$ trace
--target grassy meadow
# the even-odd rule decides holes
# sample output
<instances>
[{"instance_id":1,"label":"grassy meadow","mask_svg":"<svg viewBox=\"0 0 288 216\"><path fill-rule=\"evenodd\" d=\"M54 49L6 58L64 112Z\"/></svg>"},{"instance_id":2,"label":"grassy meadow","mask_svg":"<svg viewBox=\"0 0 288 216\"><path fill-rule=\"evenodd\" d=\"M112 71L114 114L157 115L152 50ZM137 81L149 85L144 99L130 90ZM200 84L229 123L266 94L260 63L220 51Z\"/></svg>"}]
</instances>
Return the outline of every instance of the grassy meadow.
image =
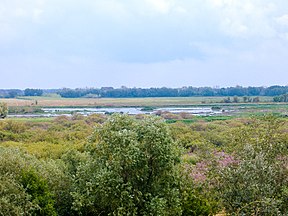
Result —
<instances>
[{"instance_id":1,"label":"grassy meadow","mask_svg":"<svg viewBox=\"0 0 288 216\"><path fill-rule=\"evenodd\" d=\"M92 107L96 108L111 107L140 107L152 110L155 108L168 107L206 107L226 110L229 112L224 112L221 114L217 114L217 116L205 117L188 116L184 117L186 123L193 122L198 119L208 120L219 119L219 116L224 116L225 118L258 115L262 115L266 113L273 113L283 115L287 115L288 111L288 103L272 103L273 97L259 97L260 102L254 103L253 102L247 103L243 103L242 98L238 96L238 103L222 103L228 97L172 97L150 98L62 98L57 95L47 95L49 96L35 97L23 97L12 99L0 99L0 102L8 103L9 108L9 114L39 114L43 113L42 108L62 108L81 108ZM184 119L178 115L163 113L162 117L170 121ZM20 121L45 121L50 121L50 118L40 117L29 119L21 117Z\"/></svg>"},{"instance_id":2,"label":"grassy meadow","mask_svg":"<svg viewBox=\"0 0 288 216\"><path fill-rule=\"evenodd\" d=\"M53 94L52 96L36 97L22 97L14 99L0 99L1 102L4 102L13 107L18 106L29 106L52 107L77 107L81 106L106 107L123 107L134 106L138 107L149 106L157 107L166 106L176 106L203 105L208 104L221 103L226 97L171 97L149 98L62 98ZM267 103L272 102L272 97L260 97L260 103Z\"/></svg>"}]
</instances>

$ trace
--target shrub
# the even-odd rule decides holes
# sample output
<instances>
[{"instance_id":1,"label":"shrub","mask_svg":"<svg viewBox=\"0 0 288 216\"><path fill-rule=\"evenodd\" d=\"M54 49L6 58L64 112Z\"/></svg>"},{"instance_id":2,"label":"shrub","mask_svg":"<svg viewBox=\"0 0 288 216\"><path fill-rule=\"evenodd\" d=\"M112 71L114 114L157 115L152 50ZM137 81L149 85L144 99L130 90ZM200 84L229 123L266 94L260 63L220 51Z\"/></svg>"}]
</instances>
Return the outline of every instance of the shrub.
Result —
<instances>
[{"instance_id":1,"label":"shrub","mask_svg":"<svg viewBox=\"0 0 288 216\"><path fill-rule=\"evenodd\" d=\"M288 185L287 150L288 145L287 140L281 131L283 123L275 116L269 115L259 118L255 118L248 122L246 126L236 130L232 135L231 145L229 146L228 150L234 153L238 162L224 168L226 169L217 170L220 178L219 183L219 196L221 197L223 205L228 213L244 215L286 215L288 210L287 205L287 194L286 190Z\"/></svg>"},{"instance_id":2,"label":"shrub","mask_svg":"<svg viewBox=\"0 0 288 216\"><path fill-rule=\"evenodd\" d=\"M269 154L264 151L256 152L253 146L249 145L245 147L242 153L246 155L239 163L238 165L230 166L221 171L221 178L220 193L223 200L223 204L227 212L232 214L249 215L272 215L287 214L287 193L285 196L285 185L288 184L287 172L279 160L272 163L270 161Z\"/></svg>"},{"instance_id":3,"label":"shrub","mask_svg":"<svg viewBox=\"0 0 288 216\"><path fill-rule=\"evenodd\" d=\"M75 178L74 209L83 215L99 214L108 215L181 215L180 186L177 165L180 161L179 154L177 147L171 138L168 130L164 122L158 118L152 117L139 121L131 117L123 115L113 115L110 119L101 126L98 126L87 148L92 158L79 166Z\"/></svg>"},{"instance_id":4,"label":"shrub","mask_svg":"<svg viewBox=\"0 0 288 216\"><path fill-rule=\"evenodd\" d=\"M37 209L37 205L31 202L30 197L26 192L19 182L18 182L14 179L13 179L9 176L3 176L1 173L0 182L0 214L1 216L12 215L27 215L31 213L33 211Z\"/></svg>"},{"instance_id":5,"label":"shrub","mask_svg":"<svg viewBox=\"0 0 288 216\"><path fill-rule=\"evenodd\" d=\"M23 170L21 176L20 181L26 193L30 195L30 200L34 203L40 208L38 209L33 210L32 214L34 215L53 216L57 215L54 206L55 200L54 202L53 196L49 191L48 185L46 181L36 174L35 171L31 170Z\"/></svg>"},{"instance_id":6,"label":"shrub","mask_svg":"<svg viewBox=\"0 0 288 216\"><path fill-rule=\"evenodd\" d=\"M7 117L8 113L8 107L6 103L4 103L0 102L0 118L4 119L5 118Z\"/></svg>"},{"instance_id":7,"label":"shrub","mask_svg":"<svg viewBox=\"0 0 288 216\"><path fill-rule=\"evenodd\" d=\"M66 166L60 161L48 160L44 161L28 155L18 150L0 147L0 215L55 215L57 211L57 215L71 215L72 198L70 194L71 190L71 177L66 173L67 171ZM7 214L10 210L11 214Z\"/></svg>"}]
</instances>

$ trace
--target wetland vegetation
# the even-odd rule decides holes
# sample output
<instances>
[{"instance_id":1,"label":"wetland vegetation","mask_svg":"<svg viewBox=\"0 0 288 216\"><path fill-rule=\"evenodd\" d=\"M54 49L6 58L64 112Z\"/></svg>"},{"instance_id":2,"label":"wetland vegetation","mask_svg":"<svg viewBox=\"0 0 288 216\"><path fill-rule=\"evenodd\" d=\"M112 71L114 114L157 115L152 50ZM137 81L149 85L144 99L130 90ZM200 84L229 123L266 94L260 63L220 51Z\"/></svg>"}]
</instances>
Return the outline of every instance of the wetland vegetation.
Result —
<instances>
[{"instance_id":1,"label":"wetland vegetation","mask_svg":"<svg viewBox=\"0 0 288 216\"><path fill-rule=\"evenodd\" d=\"M241 101L225 103L225 97L155 98L61 98L54 96L33 96L0 100L9 106L9 117L0 121L0 215L186 215L288 215L288 209L288 120L287 116L288 104L284 102L278 103L273 102L273 97L260 97L258 102L247 102ZM53 117L42 116L47 112L57 111L59 115ZM124 109L140 111L131 115L125 114ZM114 112L91 112L107 109ZM25 115L20 118L11 114ZM35 114L33 118L24 114ZM82 112L91 109L89 113Z\"/></svg>"}]
</instances>

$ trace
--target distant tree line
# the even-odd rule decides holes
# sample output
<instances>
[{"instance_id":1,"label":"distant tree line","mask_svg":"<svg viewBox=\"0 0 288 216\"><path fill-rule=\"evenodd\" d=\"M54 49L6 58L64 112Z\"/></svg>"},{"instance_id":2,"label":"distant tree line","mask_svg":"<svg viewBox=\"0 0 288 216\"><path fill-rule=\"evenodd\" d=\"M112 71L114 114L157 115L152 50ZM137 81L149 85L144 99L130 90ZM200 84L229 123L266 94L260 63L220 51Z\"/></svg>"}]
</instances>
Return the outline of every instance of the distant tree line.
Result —
<instances>
[{"instance_id":1,"label":"distant tree line","mask_svg":"<svg viewBox=\"0 0 288 216\"><path fill-rule=\"evenodd\" d=\"M281 86L259 87L247 87L237 86L235 87L220 88L204 87L193 87L171 88L164 87L160 88L131 88L123 87L119 88L107 87L103 87L99 89L94 88L76 89L71 89L65 88L58 91L58 94L66 98L89 97L119 98L142 97L181 97L204 96L240 96L242 97L247 96L247 103L250 96L277 96L282 95L288 93L288 86Z\"/></svg>"},{"instance_id":2,"label":"distant tree line","mask_svg":"<svg viewBox=\"0 0 288 216\"><path fill-rule=\"evenodd\" d=\"M26 88L25 90L15 89L0 89L0 98L14 98L24 96L43 96L41 95L45 94L55 93L60 90L56 89L38 89Z\"/></svg>"},{"instance_id":3,"label":"distant tree line","mask_svg":"<svg viewBox=\"0 0 288 216\"><path fill-rule=\"evenodd\" d=\"M274 102L288 102L288 93L286 94L284 94L279 96L275 96L273 99Z\"/></svg>"},{"instance_id":4,"label":"distant tree line","mask_svg":"<svg viewBox=\"0 0 288 216\"><path fill-rule=\"evenodd\" d=\"M234 96L247 97L247 103L250 96L275 96L280 97L273 100L276 102L287 102L285 96L288 92L288 86L283 86L275 85L268 87L245 87L239 86L223 88L201 87L191 87L193 86L178 88L169 88L165 87L159 88L129 88L125 87L117 88L110 87L94 88L80 88L72 89L68 88L58 89L30 89L28 88L24 90L14 89L0 89L0 98L13 98L21 96L41 96L44 94L56 93L65 98L77 98L82 97L95 98L99 97L108 98L120 98L143 97L181 97L204 96L220 96L225 97Z\"/></svg>"},{"instance_id":5,"label":"distant tree line","mask_svg":"<svg viewBox=\"0 0 288 216\"><path fill-rule=\"evenodd\" d=\"M23 96L23 91L18 89L0 89L0 98L14 98L18 96Z\"/></svg>"},{"instance_id":6,"label":"distant tree line","mask_svg":"<svg viewBox=\"0 0 288 216\"><path fill-rule=\"evenodd\" d=\"M42 96L43 94L43 90L39 89L30 89L28 88L24 90L24 95L27 96Z\"/></svg>"}]
</instances>

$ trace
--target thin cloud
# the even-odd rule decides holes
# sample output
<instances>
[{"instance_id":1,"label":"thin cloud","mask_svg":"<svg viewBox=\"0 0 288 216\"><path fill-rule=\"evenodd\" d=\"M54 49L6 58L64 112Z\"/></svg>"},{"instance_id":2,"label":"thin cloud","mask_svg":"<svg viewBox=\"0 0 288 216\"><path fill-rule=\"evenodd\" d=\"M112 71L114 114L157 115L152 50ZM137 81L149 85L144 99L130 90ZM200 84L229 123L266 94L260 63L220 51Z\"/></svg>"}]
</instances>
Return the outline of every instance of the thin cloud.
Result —
<instances>
[{"instance_id":1,"label":"thin cloud","mask_svg":"<svg viewBox=\"0 0 288 216\"><path fill-rule=\"evenodd\" d=\"M244 74L259 75L258 69L267 74L259 76L260 82L284 82L283 78L279 79L272 76L271 71L279 77L285 77L284 68L288 66L285 59L288 59L288 20L287 16L288 0L273 1L267 0L159 0L84 0L80 2L75 0L12 0L6 1L0 0L0 58L0 70L16 78L28 73L33 77L44 77L48 74L59 77L59 83L67 83L67 73L86 74L76 80L68 79L71 84L79 86L91 81L89 77L108 86L110 80L112 85L125 84L125 79L130 87L134 81L136 85L166 85L173 86L173 82L177 85L192 83L207 83L207 85L231 83L235 83L234 78L241 80ZM34 83L33 79L23 76L18 82ZM0 85L8 85L12 87L14 81L8 82L0 80ZM111 79L113 73L121 78ZM143 77L139 80L131 73ZM39 78L38 83L45 82ZM149 78L157 75L155 79ZM53 85L52 79L49 83Z\"/></svg>"}]
</instances>

